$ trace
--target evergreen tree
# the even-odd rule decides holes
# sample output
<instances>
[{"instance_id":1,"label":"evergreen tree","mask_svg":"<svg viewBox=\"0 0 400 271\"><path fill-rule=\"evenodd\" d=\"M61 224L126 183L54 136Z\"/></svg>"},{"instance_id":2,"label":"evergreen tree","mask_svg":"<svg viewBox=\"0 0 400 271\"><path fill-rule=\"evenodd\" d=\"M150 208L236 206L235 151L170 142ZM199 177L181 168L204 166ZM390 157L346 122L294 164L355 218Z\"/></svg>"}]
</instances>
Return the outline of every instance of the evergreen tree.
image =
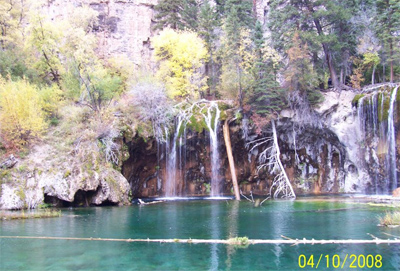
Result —
<instances>
[{"instance_id":1,"label":"evergreen tree","mask_svg":"<svg viewBox=\"0 0 400 271\"><path fill-rule=\"evenodd\" d=\"M335 58L344 64L349 57L347 55L352 53L355 49L356 34L357 32L351 22L357 8L358 0L338 1L340 0L323 0L319 1L301 0L271 0L271 11L269 21L269 26L271 30L274 44L280 51L287 52L291 45L293 35L297 32L308 44L310 52L310 56L315 67L317 65L318 57L322 48L325 59L325 63L329 70L330 76L335 87L339 87L339 82L336 71L337 66L334 65Z\"/></svg>"},{"instance_id":2,"label":"evergreen tree","mask_svg":"<svg viewBox=\"0 0 400 271\"><path fill-rule=\"evenodd\" d=\"M310 104L314 104L322 101L322 96L319 91L316 90L318 85L316 73L312 65L309 55L308 46L301 39L298 33L294 34L292 42L292 46L287 52L289 61L284 74L285 81L285 85L289 91L297 91L303 96L307 98Z\"/></svg>"},{"instance_id":3,"label":"evergreen tree","mask_svg":"<svg viewBox=\"0 0 400 271\"><path fill-rule=\"evenodd\" d=\"M199 7L196 0L185 0L184 2L182 16L182 21L185 29L196 31L198 27Z\"/></svg>"},{"instance_id":4,"label":"evergreen tree","mask_svg":"<svg viewBox=\"0 0 400 271\"><path fill-rule=\"evenodd\" d=\"M377 12L376 21L376 29L377 35L381 40L384 46L387 56L387 60L390 64L390 81L393 82L394 78L394 63L396 59L398 59L400 51L398 44L400 40L399 32L400 28L400 2L397 0L377 0L376 3Z\"/></svg>"},{"instance_id":5,"label":"evergreen tree","mask_svg":"<svg viewBox=\"0 0 400 271\"><path fill-rule=\"evenodd\" d=\"M252 7L251 2L244 0L227 0L225 7L225 14L226 16L223 28L225 34L225 38L223 46L224 56L222 61L226 72L229 71L231 74L234 71L237 83L236 82L237 90L233 90L238 93L238 99L240 107L242 107L244 98L243 87L243 75L245 63L249 61L248 52L249 47L246 43L246 32L253 26Z\"/></svg>"},{"instance_id":6,"label":"evergreen tree","mask_svg":"<svg viewBox=\"0 0 400 271\"><path fill-rule=\"evenodd\" d=\"M187 29L196 30L197 26L198 5L195 0L161 0L154 8L157 13L155 17L156 23L154 29L163 30L166 26L176 30L182 30Z\"/></svg>"},{"instance_id":7,"label":"evergreen tree","mask_svg":"<svg viewBox=\"0 0 400 271\"><path fill-rule=\"evenodd\" d=\"M204 41L209 57L205 65L205 72L208 79L208 94L210 95L212 90L215 88L216 74L216 68L213 51L214 52L216 48L215 43L217 37L215 31L215 30L219 25L218 15L215 9L206 1L200 8L198 24L198 32L200 36Z\"/></svg>"},{"instance_id":8,"label":"evergreen tree","mask_svg":"<svg viewBox=\"0 0 400 271\"><path fill-rule=\"evenodd\" d=\"M331 46L334 60L340 70L340 83L345 84L345 78L351 74L350 67L350 57L357 54L357 46L359 41L359 37L365 27L364 25L359 23L360 4L358 0L348 0L344 1L328 1L327 6L330 10L330 15L327 19L333 23L331 31L334 33L332 36Z\"/></svg>"},{"instance_id":9,"label":"evergreen tree","mask_svg":"<svg viewBox=\"0 0 400 271\"><path fill-rule=\"evenodd\" d=\"M260 22L257 20L253 34L254 51L255 59L252 73L254 78L252 96L250 101L254 106L258 114L268 114L274 111L278 111L283 104L284 90L279 85L275 78L277 65L277 61L274 62L272 54L266 54L266 48L264 39L262 26Z\"/></svg>"},{"instance_id":10,"label":"evergreen tree","mask_svg":"<svg viewBox=\"0 0 400 271\"><path fill-rule=\"evenodd\" d=\"M248 29L252 29L254 26L254 18L252 14L252 2L248 0L227 0L224 7L224 13L226 20L230 21L231 24L236 23L238 28L242 28L243 27ZM231 17L236 16L235 20Z\"/></svg>"}]
</instances>

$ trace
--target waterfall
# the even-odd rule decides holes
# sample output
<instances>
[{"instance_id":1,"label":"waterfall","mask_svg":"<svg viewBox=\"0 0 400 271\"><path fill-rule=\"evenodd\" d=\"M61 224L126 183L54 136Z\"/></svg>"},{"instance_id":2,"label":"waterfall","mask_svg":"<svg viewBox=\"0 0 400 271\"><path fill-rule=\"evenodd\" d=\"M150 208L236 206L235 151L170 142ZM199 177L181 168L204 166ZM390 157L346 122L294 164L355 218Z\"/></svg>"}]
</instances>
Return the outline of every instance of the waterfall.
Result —
<instances>
[{"instance_id":1,"label":"waterfall","mask_svg":"<svg viewBox=\"0 0 400 271\"><path fill-rule=\"evenodd\" d=\"M360 146L364 153L362 158L367 168L373 182L369 188L369 192L375 191L376 194L390 194L398 185L397 177L396 154L396 139L395 122L396 102L398 86L393 89L391 93L381 92L375 92L361 97L358 101L358 105L357 112L360 128L362 135L362 141Z\"/></svg>"},{"instance_id":2,"label":"waterfall","mask_svg":"<svg viewBox=\"0 0 400 271\"><path fill-rule=\"evenodd\" d=\"M220 195L221 188L219 175L218 170L219 172L219 166L220 162L218 148L218 128L220 113L217 103L212 102L208 108L207 113L204 117L205 117L205 121L210 133L210 140L211 162L211 196L215 197Z\"/></svg>"},{"instance_id":3,"label":"waterfall","mask_svg":"<svg viewBox=\"0 0 400 271\"><path fill-rule=\"evenodd\" d=\"M388 113L388 134L387 132L388 146L387 159L389 167L388 168L388 186L392 191L397 188L398 182L397 184L396 155L396 144L395 131L394 116L395 104L398 87L397 85L392 92L390 100L390 105Z\"/></svg>"},{"instance_id":4,"label":"waterfall","mask_svg":"<svg viewBox=\"0 0 400 271\"><path fill-rule=\"evenodd\" d=\"M165 195L167 197L176 197L178 193L177 188L179 181L180 177L180 171L177 166L178 164L178 159L182 164L182 137L180 136L180 132L183 122L183 118L179 115L176 120L175 130L172 141L172 144L169 143L168 134L167 132L166 153L166 172Z\"/></svg>"},{"instance_id":5,"label":"waterfall","mask_svg":"<svg viewBox=\"0 0 400 271\"><path fill-rule=\"evenodd\" d=\"M380 112L381 117L383 118L384 112L384 107L385 97L384 93L379 94L381 95L381 99ZM381 121L379 128L380 129L379 131L379 135L382 139L385 135L385 125L383 121Z\"/></svg>"},{"instance_id":6,"label":"waterfall","mask_svg":"<svg viewBox=\"0 0 400 271\"><path fill-rule=\"evenodd\" d=\"M162 187L162 179L160 177L160 156L162 159L160 152L161 152L161 148L159 148L163 145L157 140L157 193Z\"/></svg>"},{"instance_id":7,"label":"waterfall","mask_svg":"<svg viewBox=\"0 0 400 271\"><path fill-rule=\"evenodd\" d=\"M211 196L220 196L221 192L221 182L219 176L219 166L220 162L218 148L218 127L220 115L220 111L216 102L210 102L203 100L184 108L179 108L179 112L175 119L175 128L173 134L170 134L168 130L165 130L165 134L167 139L165 143L165 166L165 176L164 193L165 197L173 197L182 196L183 192L187 190L186 183L186 176L185 172L186 164L186 155L187 125L191 123L190 119L193 115L195 110L201 114L209 131L210 139L210 148L211 182Z\"/></svg>"},{"instance_id":8,"label":"waterfall","mask_svg":"<svg viewBox=\"0 0 400 271\"><path fill-rule=\"evenodd\" d=\"M360 127L361 132L364 133L366 128L365 122L366 124L366 120L364 112L364 101L366 97L364 96L365 97L361 97L358 102L357 114L359 119Z\"/></svg>"},{"instance_id":9,"label":"waterfall","mask_svg":"<svg viewBox=\"0 0 400 271\"><path fill-rule=\"evenodd\" d=\"M368 101L368 108L369 108L368 112L368 116L370 125L369 129L372 131L373 135L374 136L378 136L379 133L378 128L378 94L376 91Z\"/></svg>"}]
</instances>

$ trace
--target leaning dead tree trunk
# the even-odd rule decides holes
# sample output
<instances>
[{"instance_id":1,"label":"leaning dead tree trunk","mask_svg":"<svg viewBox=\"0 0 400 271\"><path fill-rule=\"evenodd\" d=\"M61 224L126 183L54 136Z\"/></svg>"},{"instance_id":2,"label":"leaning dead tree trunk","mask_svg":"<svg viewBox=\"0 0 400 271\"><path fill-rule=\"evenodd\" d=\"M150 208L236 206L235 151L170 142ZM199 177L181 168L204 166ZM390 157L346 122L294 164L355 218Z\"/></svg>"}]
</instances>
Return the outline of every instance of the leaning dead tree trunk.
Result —
<instances>
[{"instance_id":1,"label":"leaning dead tree trunk","mask_svg":"<svg viewBox=\"0 0 400 271\"><path fill-rule=\"evenodd\" d=\"M225 142L226 150L228 158L232 180L235 196L236 200L240 200L239 188L238 185L235 168L233 156L232 151L230 136L229 127L229 123L227 119L226 119L223 126L223 133Z\"/></svg>"},{"instance_id":2,"label":"leaning dead tree trunk","mask_svg":"<svg viewBox=\"0 0 400 271\"><path fill-rule=\"evenodd\" d=\"M257 173L264 168L268 168L271 173L277 174L274 179L270 188L270 197L279 198L288 198L292 199L296 198L294 191L280 159L280 151L276 129L274 120L271 121L272 129L272 137L267 137L250 142L249 144L255 143L251 150L256 148L261 145L267 144L271 145L265 149L260 153L259 161L261 164L257 169ZM269 198L268 196L261 204Z\"/></svg>"}]
</instances>

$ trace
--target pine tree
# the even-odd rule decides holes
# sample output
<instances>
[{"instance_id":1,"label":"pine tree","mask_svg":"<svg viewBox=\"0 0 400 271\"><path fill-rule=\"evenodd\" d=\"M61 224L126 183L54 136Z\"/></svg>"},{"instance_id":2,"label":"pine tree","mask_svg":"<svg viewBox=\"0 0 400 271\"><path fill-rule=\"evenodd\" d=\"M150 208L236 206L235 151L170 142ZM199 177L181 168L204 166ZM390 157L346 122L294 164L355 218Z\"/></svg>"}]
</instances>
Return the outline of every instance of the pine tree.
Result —
<instances>
[{"instance_id":1,"label":"pine tree","mask_svg":"<svg viewBox=\"0 0 400 271\"><path fill-rule=\"evenodd\" d=\"M269 25L274 43L275 48L283 52L287 52L291 45L293 35L297 32L308 44L312 61L315 67L318 63L321 49L325 58L325 64L329 70L330 76L335 87L339 87L340 85L336 71L337 66L334 62L346 63L348 58L347 54L351 54L355 49L356 33L355 28L352 24L351 18L355 15L355 11L357 7L358 0L338 1L340 0L323 0L319 1L303 0L272 0L270 6L271 10L269 18Z\"/></svg>"},{"instance_id":2,"label":"pine tree","mask_svg":"<svg viewBox=\"0 0 400 271\"><path fill-rule=\"evenodd\" d=\"M219 25L218 15L216 12L215 8L211 7L211 5L207 2L205 2L200 8L200 10L198 18L198 32L205 42L208 49L212 49L213 43L216 38L215 30Z\"/></svg>"},{"instance_id":3,"label":"pine tree","mask_svg":"<svg viewBox=\"0 0 400 271\"><path fill-rule=\"evenodd\" d=\"M176 30L183 30L185 29L196 30L197 26L198 6L196 0L161 0L154 8L157 13L155 17L156 23L154 29L163 30L166 26Z\"/></svg>"},{"instance_id":4,"label":"pine tree","mask_svg":"<svg viewBox=\"0 0 400 271\"><path fill-rule=\"evenodd\" d=\"M182 16L182 21L185 29L190 30L197 31L198 27L199 7L196 0L185 0L184 2Z\"/></svg>"},{"instance_id":5,"label":"pine tree","mask_svg":"<svg viewBox=\"0 0 400 271\"><path fill-rule=\"evenodd\" d=\"M333 23L331 28L332 34L331 46L334 60L340 70L340 83L345 84L346 76L350 75L350 57L357 54L357 46L359 41L359 37L365 27L362 23L359 23L360 5L359 0L349 0L345 1L326 1L326 8L332 13L326 18Z\"/></svg>"},{"instance_id":6,"label":"pine tree","mask_svg":"<svg viewBox=\"0 0 400 271\"><path fill-rule=\"evenodd\" d=\"M289 91L298 91L303 96L307 97L308 101L312 104L319 103L322 99L322 95L316 90L318 84L317 80L317 76L313 67L311 61L309 57L308 46L301 39L297 32L293 37L292 43L292 47L287 51L289 62L284 74L285 80L285 85Z\"/></svg>"},{"instance_id":7,"label":"pine tree","mask_svg":"<svg viewBox=\"0 0 400 271\"><path fill-rule=\"evenodd\" d=\"M255 59L252 73L254 78L252 96L250 100L254 106L258 114L268 114L274 111L279 111L283 103L284 92L275 78L275 72L274 67L278 63L273 63L272 56L268 57L265 53L266 49L262 27L261 23L257 20L253 34L254 51Z\"/></svg>"},{"instance_id":8,"label":"pine tree","mask_svg":"<svg viewBox=\"0 0 400 271\"><path fill-rule=\"evenodd\" d=\"M243 107L244 93L244 87L243 82L245 62L248 62L250 57L247 54L249 47L246 43L246 33L253 26L252 7L251 2L244 0L228 0L225 5L225 16L226 16L223 27L225 37L223 47L224 53L223 62L223 66L225 66L225 71L233 72L234 71L237 83L235 84L237 87L238 99L240 107Z\"/></svg>"},{"instance_id":9,"label":"pine tree","mask_svg":"<svg viewBox=\"0 0 400 271\"><path fill-rule=\"evenodd\" d=\"M242 27L250 29L255 26L254 25L254 18L252 14L252 2L248 0L227 0L224 6L224 11L226 19L231 21L231 24L235 22L236 23L238 28L242 28ZM233 20L232 16L236 16L235 20Z\"/></svg>"},{"instance_id":10,"label":"pine tree","mask_svg":"<svg viewBox=\"0 0 400 271\"><path fill-rule=\"evenodd\" d=\"M218 15L214 7L213 7L206 1L200 8L198 23L198 32L200 36L204 41L209 56L205 65L205 72L208 79L208 95L210 95L211 91L215 89L216 79L216 71L217 67L214 58L214 51L216 50L216 46L215 42L217 37L215 31L219 24Z\"/></svg>"},{"instance_id":11,"label":"pine tree","mask_svg":"<svg viewBox=\"0 0 400 271\"><path fill-rule=\"evenodd\" d=\"M393 82L394 78L394 63L396 59L398 59L400 51L398 44L400 40L400 36L398 35L400 27L400 2L397 0L377 0L376 3L377 12L376 21L376 29L377 35L381 40L383 44L388 57L387 56L387 60L390 64L390 81Z\"/></svg>"}]
</instances>

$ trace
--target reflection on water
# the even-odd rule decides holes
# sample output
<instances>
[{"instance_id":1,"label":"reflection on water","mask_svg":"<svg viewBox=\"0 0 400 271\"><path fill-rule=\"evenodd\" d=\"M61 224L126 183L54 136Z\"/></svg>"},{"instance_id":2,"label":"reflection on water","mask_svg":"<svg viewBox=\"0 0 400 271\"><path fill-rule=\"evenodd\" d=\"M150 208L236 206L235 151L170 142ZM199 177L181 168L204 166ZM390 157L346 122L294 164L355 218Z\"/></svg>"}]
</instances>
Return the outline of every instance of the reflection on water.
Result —
<instances>
[{"instance_id":1,"label":"reflection on water","mask_svg":"<svg viewBox=\"0 0 400 271\"><path fill-rule=\"evenodd\" d=\"M168 202L160 204L143 206L69 209L63 210L63 217L34 220L0 221L0 235L51 236L107 238L172 238L223 239L246 236L251 239L281 239L281 235L301 239L370 239L369 233L380 238L388 238L384 233L400 236L400 228L392 229L377 227L377 216L384 214L385 209L377 207L337 202L271 201L258 208L254 208L249 202L223 201L192 201L188 202ZM379 270L399 270L400 260L400 245L300 245L296 246L282 245L254 245L244 248L218 244L138 243L88 241L42 240L0 239L0 270L236 270L298 270L298 258L300 254L312 255L381 254L383 258L383 267Z\"/></svg>"},{"instance_id":2,"label":"reflection on water","mask_svg":"<svg viewBox=\"0 0 400 271\"><path fill-rule=\"evenodd\" d=\"M229 230L228 239L238 237L238 226L239 206L239 202L237 201L234 201L230 202L230 210L228 218L229 228ZM227 254L227 258L226 262L227 270L231 270L232 266L232 258L235 252L235 247L233 246L226 246Z\"/></svg>"},{"instance_id":3,"label":"reflection on water","mask_svg":"<svg viewBox=\"0 0 400 271\"><path fill-rule=\"evenodd\" d=\"M283 225L290 223L293 219L286 214L289 212L281 211L274 216L274 220L270 223L270 230L273 234L275 236L279 236L281 239L282 237L280 236L284 235L284 229ZM282 249L280 244L275 244L271 250L273 254L275 256L274 263L278 269L281 265L281 261L280 259L282 255L283 254ZM286 204L286 208L289 210L293 208L294 201L288 201Z\"/></svg>"},{"instance_id":4,"label":"reflection on water","mask_svg":"<svg viewBox=\"0 0 400 271\"><path fill-rule=\"evenodd\" d=\"M281 262L280 261L280 257L281 257L283 252L282 251L281 247L280 246L282 245L276 244L272 250L272 251L276 258L274 261L274 262L277 267L280 266Z\"/></svg>"},{"instance_id":5,"label":"reflection on water","mask_svg":"<svg viewBox=\"0 0 400 271\"><path fill-rule=\"evenodd\" d=\"M221 239L219 227L220 225L220 220L219 216L220 212L220 205L218 204L211 209L211 217L210 222L211 234L211 238L214 239ZM211 263L209 271L210 270L218 270L218 264L219 260L218 257L217 244L211 244L211 255L210 260L211 258L210 265Z\"/></svg>"}]
</instances>

